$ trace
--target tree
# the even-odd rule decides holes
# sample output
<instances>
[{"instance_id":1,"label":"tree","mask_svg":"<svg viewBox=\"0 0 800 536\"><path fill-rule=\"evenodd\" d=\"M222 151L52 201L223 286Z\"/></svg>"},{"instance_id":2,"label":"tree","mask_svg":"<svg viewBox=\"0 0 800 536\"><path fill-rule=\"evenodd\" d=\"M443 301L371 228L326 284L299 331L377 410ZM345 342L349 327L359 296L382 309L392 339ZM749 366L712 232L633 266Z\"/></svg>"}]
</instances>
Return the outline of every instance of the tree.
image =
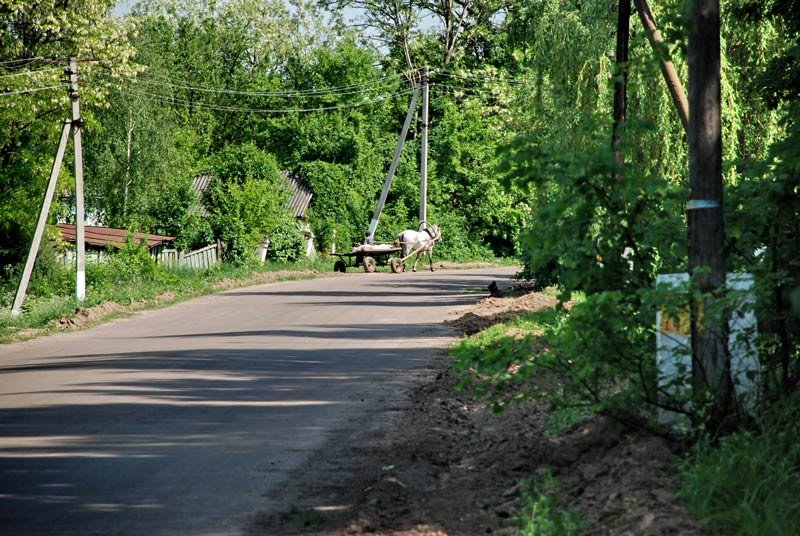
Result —
<instances>
[{"instance_id":1,"label":"tree","mask_svg":"<svg viewBox=\"0 0 800 536\"><path fill-rule=\"evenodd\" d=\"M36 214L46 185L46 179L56 148L61 121L69 116L69 100L59 80L67 57L98 58L96 62L81 63L81 103L86 111L84 119L91 124L94 119L89 108L107 106L109 89L117 80L136 71L131 59L133 52L123 25L109 13L115 4L114 0L79 0L68 2L46 0L34 3L17 0L0 0L0 93L9 93L0 97L0 120L5 126L0 135L0 265L9 266L19 262L27 249L35 222L31 214Z\"/></svg>"},{"instance_id":2,"label":"tree","mask_svg":"<svg viewBox=\"0 0 800 536\"><path fill-rule=\"evenodd\" d=\"M226 243L226 256L230 261L241 262L252 256L260 242L293 220L284 204L288 197L288 188L282 181L276 159L270 154L259 150L253 143L227 147L212 159L213 180L207 201L214 235Z\"/></svg>"}]
</instances>

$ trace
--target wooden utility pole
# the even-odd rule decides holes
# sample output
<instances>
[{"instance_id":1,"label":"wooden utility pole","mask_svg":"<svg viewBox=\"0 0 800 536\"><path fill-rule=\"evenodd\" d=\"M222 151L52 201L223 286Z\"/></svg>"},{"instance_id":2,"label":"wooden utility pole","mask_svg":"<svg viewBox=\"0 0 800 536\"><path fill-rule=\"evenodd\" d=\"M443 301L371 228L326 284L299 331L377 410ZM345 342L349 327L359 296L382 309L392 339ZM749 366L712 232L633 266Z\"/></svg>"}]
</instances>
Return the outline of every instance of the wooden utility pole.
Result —
<instances>
[{"instance_id":1,"label":"wooden utility pole","mask_svg":"<svg viewBox=\"0 0 800 536\"><path fill-rule=\"evenodd\" d=\"M690 195L687 205L689 265L693 288L705 296L699 300L692 300L692 372L694 388L698 400L704 400L705 393L710 393L712 404L709 423L716 426L720 424L732 411L732 386L727 348L727 318L712 313L714 303L724 291L726 273L724 247L721 117L721 81L719 0L693 0L688 35L689 95L689 125L688 138Z\"/></svg>"},{"instance_id":2,"label":"wooden utility pole","mask_svg":"<svg viewBox=\"0 0 800 536\"><path fill-rule=\"evenodd\" d=\"M624 156L621 145L621 135L619 130L627 115L627 93L629 40L631 8L631 0L619 0L618 9L618 17L616 39L614 97L612 145L615 152L616 163L620 168L624 163ZM620 173L614 173L617 180L621 179Z\"/></svg>"},{"instance_id":3,"label":"wooden utility pole","mask_svg":"<svg viewBox=\"0 0 800 536\"><path fill-rule=\"evenodd\" d=\"M428 147L429 107L429 72L426 67L422 72L422 92L423 100L421 121L422 121L421 143L420 166L420 186L419 231L423 231L427 223L427 179Z\"/></svg>"},{"instance_id":4,"label":"wooden utility pole","mask_svg":"<svg viewBox=\"0 0 800 536\"><path fill-rule=\"evenodd\" d=\"M647 37L653 49L659 60L660 67L677 112L685 131L688 131L688 103L680 80L672 63L667 56L666 46L656 24L648 4L647 0L633 0L640 19L645 28Z\"/></svg>"}]
</instances>

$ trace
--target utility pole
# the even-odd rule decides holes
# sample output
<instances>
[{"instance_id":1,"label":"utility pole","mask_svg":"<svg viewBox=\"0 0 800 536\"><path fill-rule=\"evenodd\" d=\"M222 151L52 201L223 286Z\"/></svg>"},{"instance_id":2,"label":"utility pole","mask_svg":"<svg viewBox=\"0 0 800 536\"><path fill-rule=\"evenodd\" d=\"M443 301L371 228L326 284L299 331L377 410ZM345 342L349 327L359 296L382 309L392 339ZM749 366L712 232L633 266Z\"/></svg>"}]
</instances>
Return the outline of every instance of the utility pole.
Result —
<instances>
[{"instance_id":1,"label":"utility pole","mask_svg":"<svg viewBox=\"0 0 800 536\"><path fill-rule=\"evenodd\" d=\"M631 0L619 0L616 39L614 97L612 145L615 153L615 158L618 168L622 167L624 163L624 156L621 144L620 128L627 115L627 92L630 24L631 8ZM622 178L618 170L614 175L618 181Z\"/></svg>"},{"instance_id":2,"label":"utility pole","mask_svg":"<svg viewBox=\"0 0 800 536\"><path fill-rule=\"evenodd\" d=\"M84 227L85 219L82 147L82 128L83 124L80 115L77 62L76 58L71 58L69 66L69 92L72 105L72 126L75 163L76 217L76 299L80 302L85 301L85 231Z\"/></svg>"},{"instance_id":3,"label":"utility pole","mask_svg":"<svg viewBox=\"0 0 800 536\"><path fill-rule=\"evenodd\" d=\"M423 97L422 114L421 150L420 159L420 188L419 231L423 231L427 224L427 189L428 139L429 117L429 72L428 68L424 68L422 72L422 93Z\"/></svg>"},{"instance_id":4,"label":"utility pole","mask_svg":"<svg viewBox=\"0 0 800 536\"><path fill-rule=\"evenodd\" d=\"M365 236L365 244L372 245L374 241L374 235L394 177L411 122L415 112L420 92L420 87L415 84L410 104L407 113L391 164L389 168L379 200Z\"/></svg>"},{"instance_id":5,"label":"utility pole","mask_svg":"<svg viewBox=\"0 0 800 536\"><path fill-rule=\"evenodd\" d=\"M702 402L706 393L710 393L712 405L708 423L717 427L731 414L733 398L730 364L727 348L727 318L723 315L712 314L714 302L724 293L726 274L724 246L721 115L721 81L719 0L693 0L688 35L689 96L689 125L688 138L690 195L687 206L689 267L693 290L702 293L702 298L692 301L691 327L693 387L698 401Z\"/></svg>"},{"instance_id":6,"label":"utility pole","mask_svg":"<svg viewBox=\"0 0 800 536\"><path fill-rule=\"evenodd\" d=\"M688 103L680 80L672 63L668 58L665 44L651 12L647 0L633 0L640 19L646 30L646 34L656 55L657 55L662 73L684 129L688 133Z\"/></svg>"},{"instance_id":7,"label":"utility pole","mask_svg":"<svg viewBox=\"0 0 800 536\"><path fill-rule=\"evenodd\" d=\"M72 118L63 121L62 133L52 168L44 199L41 207L33 240L11 310L12 316L19 316L44 232L59 174L61 169L69 135L73 134L75 158L76 204L76 297L79 302L85 300L85 243L82 147L80 110L78 96L77 58L71 58L69 66L63 73L68 76L69 93L72 104Z\"/></svg>"}]
</instances>

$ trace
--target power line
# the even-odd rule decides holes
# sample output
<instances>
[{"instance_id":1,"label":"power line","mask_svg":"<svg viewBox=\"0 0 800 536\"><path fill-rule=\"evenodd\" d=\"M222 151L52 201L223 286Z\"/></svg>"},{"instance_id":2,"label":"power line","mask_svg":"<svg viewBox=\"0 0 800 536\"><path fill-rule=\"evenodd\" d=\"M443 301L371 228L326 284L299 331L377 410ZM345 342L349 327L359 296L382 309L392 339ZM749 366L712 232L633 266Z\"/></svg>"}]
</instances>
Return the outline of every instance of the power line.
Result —
<instances>
[{"instance_id":1,"label":"power line","mask_svg":"<svg viewBox=\"0 0 800 536\"><path fill-rule=\"evenodd\" d=\"M162 78L153 80L144 78L131 78L131 82L161 87L217 94L226 94L243 96L264 97L293 98L318 97L331 95L336 96L355 94L365 92L380 86L384 86L403 77L400 73L373 80L354 84L307 90L289 90L273 92L261 91L248 91L202 86L195 86L172 82L171 80Z\"/></svg>"},{"instance_id":2,"label":"power line","mask_svg":"<svg viewBox=\"0 0 800 536\"><path fill-rule=\"evenodd\" d=\"M169 104L188 106L216 111L225 111L241 113L270 114L301 113L328 111L332 111L359 107L375 103L410 94L414 90L409 89L394 93L356 102L336 105L311 108L298 108L276 109L253 108L214 104L195 101L190 101L170 96L134 90L122 91L123 94L128 93L143 96Z\"/></svg>"},{"instance_id":3,"label":"power line","mask_svg":"<svg viewBox=\"0 0 800 536\"><path fill-rule=\"evenodd\" d=\"M33 88L14 91L8 92L0 93L0 97L7 96L11 96L15 95L33 93L41 91L51 90L56 89L63 89L63 86L57 85L58 86L53 86L37 88Z\"/></svg>"},{"instance_id":4,"label":"power line","mask_svg":"<svg viewBox=\"0 0 800 536\"><path fill-rule=\"evenodd\" d=\"M34 57L12 60L8 60L0 62L0 65L5 65L21 63L25 65L11 67L9 68L19 68L26 65L30 64L38 60L44 59L39 55L38 57Z\"/></svg>"},{"instance_id":5,"label":"power line","mask_svg":"<svg viewBox=\"0 0 800 536\"><path fill-rule=\"evenodd\" d=\"M19 72L8 74L0 75L0 79L15 77L37 75L35 74L57 71L62 71L62 68L53 67L55 68L48 68L36 70L31 70Z\"/></svg>"},{"instance_id":6,"label":"power line","mask_svg":"<svg viewBox=\"0 0 800 536\"><path fill-rule=\"evenodd\" d=\"M437 71L434 75L441 75L452 79L469 80L475 80L489 82L501 82L513 85L528 85L532 82L526 79L495 77L485 75L442 70L444 71Z\"/></svg>"}]
</instances>

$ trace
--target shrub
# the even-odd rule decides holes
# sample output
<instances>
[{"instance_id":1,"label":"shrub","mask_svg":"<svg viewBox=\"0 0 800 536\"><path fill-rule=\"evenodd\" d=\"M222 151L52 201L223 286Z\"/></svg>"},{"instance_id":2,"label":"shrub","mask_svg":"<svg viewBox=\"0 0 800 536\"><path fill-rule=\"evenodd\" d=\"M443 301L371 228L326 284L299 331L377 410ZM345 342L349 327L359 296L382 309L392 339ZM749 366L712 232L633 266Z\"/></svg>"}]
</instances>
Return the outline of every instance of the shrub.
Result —
<instances>
[{"instance_id":1,"label":"shrub","mask_svg":"<svg viewBox=\"0 0 800 536\"><path fill-rule=\"evenodd\" d=\"M267 253L268 259L280 262L293 262L303 258L305 251L305 238L301 231L300 223L293 219L287 219L283 223L274 229L270 236L270 246Z\"/></svg>"}]
</instances>

